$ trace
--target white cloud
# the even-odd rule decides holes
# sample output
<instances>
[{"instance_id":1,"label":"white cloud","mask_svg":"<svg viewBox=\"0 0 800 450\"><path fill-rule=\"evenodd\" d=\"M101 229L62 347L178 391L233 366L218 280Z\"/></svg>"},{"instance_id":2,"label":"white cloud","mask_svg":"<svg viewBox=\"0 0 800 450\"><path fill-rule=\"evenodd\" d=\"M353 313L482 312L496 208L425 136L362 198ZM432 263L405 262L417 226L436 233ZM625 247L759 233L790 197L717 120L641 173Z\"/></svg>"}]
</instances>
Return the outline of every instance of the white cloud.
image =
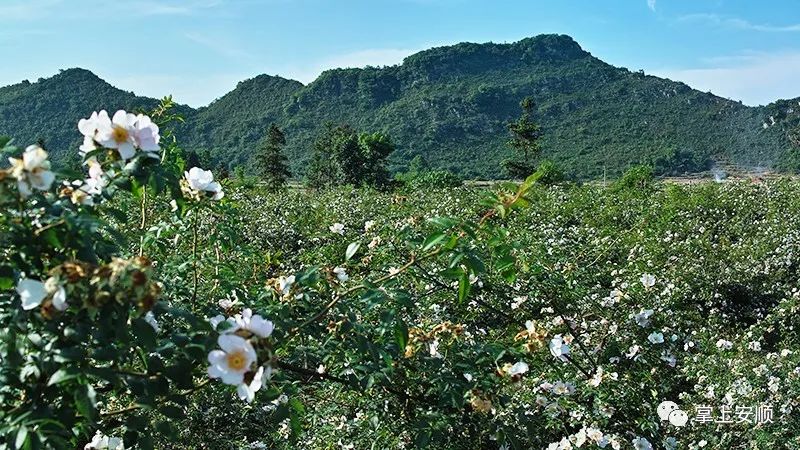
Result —
<instances>
[{"instance_id":1,"label":"white cloud","mask_svg":"<svg viewBox=\"0 0 800 450\"><path fill-rule=\"evenodd\" d=\"M656 0L647 0L647 5L649 9L655 12L656 10Z\"/></svg>"},{"instance_id":2,"label":"white cloud","mask_svg":"<svg viewBox=\"0 0 800 450\"><path fill-rule=\"evenodd\" d=\"M685 15L679 18L680 21L689 22L704 22L718 26L723 26L743 30L780 33L791 32L800 32L800 24L793 24L778 26L770 24L756 24L740 18L723 16L716 14L709 14L704 13L698 14Z\"/></svg>"},{"instance_id":3,"label":"white cloud","mask_svg":"<svg viewBox=\"0 0 800 450\"><path fill-rule=\"evenodd\" d=\"M782 98L792 98L800 96L800 85L796 84L800 76L800 51L783 51L770 53L759 53L751 52L738 55L714 58L707 61L715 65L710 67L652 70L655 75L681 81L701 91L710 91L718 95L742 101L749 105L767 104Z\"/></svg>"}]
</instances>

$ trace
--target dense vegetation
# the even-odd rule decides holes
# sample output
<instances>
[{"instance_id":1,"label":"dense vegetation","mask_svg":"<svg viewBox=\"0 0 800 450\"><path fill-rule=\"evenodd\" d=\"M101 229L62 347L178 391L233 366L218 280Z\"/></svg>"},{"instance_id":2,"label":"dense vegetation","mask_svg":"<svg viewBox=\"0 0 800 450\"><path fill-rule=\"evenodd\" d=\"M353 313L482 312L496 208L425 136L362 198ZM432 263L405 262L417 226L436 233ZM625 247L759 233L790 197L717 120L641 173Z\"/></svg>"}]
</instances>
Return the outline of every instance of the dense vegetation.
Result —
<instances>
[{"instance_id":1,"label":"dense vegetation","mask_svg":"<svg viewBox=\"0 0 800 450\"><path fill-rule=\"evenodd\" d=\"M285 449L376 448L484 449L661 448L791 448L800 445L800 346L798 271L800 267L799 184L795 181L708 183L692 186L655 184L651 167L638 166L610 185L555 184L559 175L547 162L521 184L500 185L490 189L412 187L427 172L418 158L403 191L378 191L368 187L270 192L233 178L220 185L211 172L185 166L186 154L174 142L168 103L146 115L96 113L79 123L88 179L61 183L44 150L34 145L21 150L0 139L0 153L11 158L0 176L0 448L112 449L133 448ZM332 125L327 136L345 146L383 145L381 136Z\"/></svg>"},{"instance_id":2,"label":"dense vegetation","mask_svg":"<svg viewBox=\"0 0 800 450\"><path fill-rule=\"evenodd\" d=\"M327 71L310 85L265 75L241 82L235 89L203 109L181 108L187 122L178 129L184 144L204 157L208 167L247 165L271 123L279 124L287 139L286 153L292 164L292 174L303 174L312 154L312 145L329 121L348 124L362 132L389 134L397 148L390 161L393 170L402 172L413 157L422 155L432 168L445 168L465 177L490 178L504 176L500 163L509 156L507 124L519 116L519 102L531 96L537 105L532 115L542 129L542 157L553 161L570 177L616 176L637 162L653 165L658 173L677 174L704 170L717 161L751 166L794 169L797 165L789 149L786 128L774 125L768 117L790 110L795 101L754 108L692 89L683 84L608 65L586 52L568 36L544 35L510 44L465 44L431 49L408 57L401 66ZM85 70L72 69L46 80L0 88L0 134L11 134L26 143L42 139L57 163L74 160L73 118L92 110L123 106L130 109L155 106L155 101L117 90Z\"/></svg>"}]
</instances>

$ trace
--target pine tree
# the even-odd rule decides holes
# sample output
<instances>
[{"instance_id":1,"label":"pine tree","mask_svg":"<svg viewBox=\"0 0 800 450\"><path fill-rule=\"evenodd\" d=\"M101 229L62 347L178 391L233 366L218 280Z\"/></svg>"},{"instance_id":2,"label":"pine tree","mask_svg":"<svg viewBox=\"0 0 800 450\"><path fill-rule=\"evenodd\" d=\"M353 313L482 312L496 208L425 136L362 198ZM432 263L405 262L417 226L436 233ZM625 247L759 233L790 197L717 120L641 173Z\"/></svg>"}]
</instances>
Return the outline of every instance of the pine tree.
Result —
<instances>
[{"instance_id":1,"label":"pine tree","mask_svg":"<svg viewBox=\"0 0 800 450\"><path fill-rule=\"evenodd\" d=\"M517 179L523 179L530 175L536 171L536 160L541 152L541 148L540 141L542 134L540 127L534 122L532 118L535 107L533 100L527 96L520 104L523 111L521 117L514 122L508 124L508 129L512 135L512 139L507 143L513 150L512 156L501 163L510 177Z\"/></svg>"},{"instance_id":2,"label":"pine tree","mask_svg":"<svg viewBox=\"0 0 800 450\"><path fill-rule=\"evenodd\" d=\"M284 188L291 175L287 158L283 152L283 148L286 144L286 140L284 134L275 123L270 125L266 138L255 156L254 166L256 173L261 176L270 191L277 191Z\"/></svg>"}]
</instances>

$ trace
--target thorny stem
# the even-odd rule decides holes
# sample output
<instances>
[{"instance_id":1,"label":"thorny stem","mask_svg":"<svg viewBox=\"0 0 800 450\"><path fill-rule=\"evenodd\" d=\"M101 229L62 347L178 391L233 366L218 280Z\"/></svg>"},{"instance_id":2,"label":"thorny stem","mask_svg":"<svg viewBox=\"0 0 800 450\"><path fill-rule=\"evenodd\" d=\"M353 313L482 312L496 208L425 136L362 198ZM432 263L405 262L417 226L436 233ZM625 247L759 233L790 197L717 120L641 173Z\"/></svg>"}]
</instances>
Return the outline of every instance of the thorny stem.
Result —
<instances>
[{"instance_id":1,"label":"thorny stem","mask_svg":"<svg viewBox=\"0 0 800 450\"><path fill-rule=\"evenodd\" d=\"M594 358L589 353L581 341L581 334L576 331L571 325L568 319L556 304L554 301L551 304L560 318L569 330L574 339L573 340L592 366L595 372L598 364ZM574 365L589 378L593 377L587 371L570 357L565 355L566 359Z\"/></svg>"},{"instance_id":2,"label":"thorny stem","mask_svg":"<svg viewBox=\"0 0 800 450\"><path fill-rule=\"evenodd\" d=\"M219 287L220 281L219 274L220 268L219 270L220 264L221 254L219 244L215 242L214 245L216 261L215 268L215 277L214 284L212 288L211 292L215 292Z\"/></svg>"},{"instance_id":3,"label":"thorny stem","mask_svg":"<svg viewBox=\"0 0 800 450\"><path fill-rule=\"evenodd\" d=\"M140 237L140 243L139 256L143 256L144 237L143 233L146 225L146 213L147 191L147 186L143 186L143 192L141 204L141 215L140 230L142 234Z\"/></svg>"},{"instance_id":4,"label":"thorny stem","mask_svg":"<svg viewBox=\"0 0 800 450\"><path fill-rule=\"evenodd\" d=\"M193 212L194 215L193 220L193 238L192 247L193 279L193 290L191 303L192 307L196 304L199 282L197 253L198 245L198 239L199 217L198 211L196 208Z\"/></svg>"},{"instance_id":5,"label":"thorny stem","mask_svg":"<svg viewBox=\"0 0 800 450\"><path fill-rule=\"evenodd\" d=\"M43 232L50 229L57 227L66 223L67 222L63 219L62 219L55 222L49 224L43 227L39 228L34 231L34 235L38 236L39 235Z\"/></svg>"}]
</instances>

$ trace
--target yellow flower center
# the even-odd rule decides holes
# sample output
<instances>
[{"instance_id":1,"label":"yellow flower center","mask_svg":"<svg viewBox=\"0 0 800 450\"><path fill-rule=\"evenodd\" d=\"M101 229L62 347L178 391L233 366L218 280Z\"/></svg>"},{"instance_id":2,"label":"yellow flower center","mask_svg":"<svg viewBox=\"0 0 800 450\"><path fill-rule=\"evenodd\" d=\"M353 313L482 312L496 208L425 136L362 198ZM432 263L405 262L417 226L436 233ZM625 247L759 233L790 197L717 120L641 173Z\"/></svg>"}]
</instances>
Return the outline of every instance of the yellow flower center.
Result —
<instances>
[{"instance_id":1,"label":"yellow flower center","mask_svg":"<svg viewBox=\"0 0 800 450\"><path fill-rule=\"evenodd\" d=\"M227 354L227 365L232 369L236 371L240 371L244 369L246 364L247 359L243 351L235 351Z\"/></svg>"},{"instance_id":2,"label":"yellow flower center","mask_svg":"<svg viewBox=\"0 0 800 450\"><path fill-rule=\"evenodd\" d=\"M129 137L129 133L126 129L121 127L115 126L112 132L112 138L115 142L119 143L123 143L128 141Z\"/></svg>"}]
</instances>

